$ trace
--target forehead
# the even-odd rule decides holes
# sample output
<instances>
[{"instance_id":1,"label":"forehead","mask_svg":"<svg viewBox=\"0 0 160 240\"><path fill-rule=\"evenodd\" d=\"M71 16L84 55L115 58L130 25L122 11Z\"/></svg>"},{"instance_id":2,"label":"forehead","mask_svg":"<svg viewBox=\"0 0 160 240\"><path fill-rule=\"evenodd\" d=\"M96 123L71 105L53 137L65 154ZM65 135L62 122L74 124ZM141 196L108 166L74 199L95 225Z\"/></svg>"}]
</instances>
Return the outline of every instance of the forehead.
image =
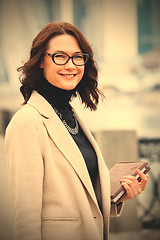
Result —
<instances>
[{"instance_id":1,"label":"forehead","mask_svg":"<svg viewBox=\"0 0 160 240\"><path fill-rule=\"evenodd\" d=\"M70 35L64 35L66 34L62 35L56 36L49 40L48 45L48 50L52 51L53 52L57 51L72 52L78 52L82 50L80 48L77 40L74 36Z\"/></svg>"}]
</instances>

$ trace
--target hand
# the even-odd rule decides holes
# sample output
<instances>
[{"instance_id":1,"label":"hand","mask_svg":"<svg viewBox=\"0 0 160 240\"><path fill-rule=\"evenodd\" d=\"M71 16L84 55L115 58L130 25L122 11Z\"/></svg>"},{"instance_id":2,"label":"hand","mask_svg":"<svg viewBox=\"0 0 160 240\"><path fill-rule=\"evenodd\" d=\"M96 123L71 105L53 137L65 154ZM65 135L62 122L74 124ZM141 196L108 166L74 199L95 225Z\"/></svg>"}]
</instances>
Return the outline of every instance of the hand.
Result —
<instances>
[{"instance_id":1,"label":"hand","mask_svg":"<svg viewBox=\"0 0 160 240\"><path fill-rule=\"evenodd\" d=\"M138 175L139 175L141 180L140 181L139 183L137 179L138 178L131 176L126 176L122 178L121 178L120 182L121 182L123 187L125 188L126 192L126 193L117 203L123 202L124 201L128 199L131 199L135 197L141 193L143 190L144 192L149 176L144 174L144 173L137 169L136 171Z\"/></svg>"}]
</instances>

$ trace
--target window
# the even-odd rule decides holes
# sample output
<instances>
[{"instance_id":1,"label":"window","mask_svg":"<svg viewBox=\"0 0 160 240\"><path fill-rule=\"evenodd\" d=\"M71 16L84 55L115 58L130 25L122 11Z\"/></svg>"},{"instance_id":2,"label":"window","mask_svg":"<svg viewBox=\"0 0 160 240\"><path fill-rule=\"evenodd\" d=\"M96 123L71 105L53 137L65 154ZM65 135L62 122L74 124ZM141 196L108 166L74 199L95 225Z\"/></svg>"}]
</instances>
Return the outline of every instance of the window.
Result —
<instances>
[{"instance_id":1,"label":"window","mask_svg":"<svg viewBox=\"0 0 160 240\"><path fill-rule=\"evenodd\" d=\"M159 12L160 6L160 1L158 0L138 0L138 46L138 50L140 54L148 51L157 46L160 41L160 27L159 29L160 16Z\"/></svg>"}]
</instances>

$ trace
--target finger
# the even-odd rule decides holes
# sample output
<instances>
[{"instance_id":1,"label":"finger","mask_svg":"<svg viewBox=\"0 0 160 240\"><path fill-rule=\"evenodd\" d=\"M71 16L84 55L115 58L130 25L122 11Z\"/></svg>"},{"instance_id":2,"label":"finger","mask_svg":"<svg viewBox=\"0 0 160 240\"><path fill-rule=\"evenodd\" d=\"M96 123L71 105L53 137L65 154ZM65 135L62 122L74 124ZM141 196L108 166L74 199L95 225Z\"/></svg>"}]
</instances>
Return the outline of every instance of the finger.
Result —
<instances>
[{"instance_id":1,"label":"finger","mask_svg":"<svg viewBox=\"0 0 160 240\"><path fill-rule=\"evenodd\" d=\"M126 182L122 182L122 186L124 187L126 191L126 195L124 200L128 199L132 199L134 197L133 192L132 192L130 187Z\"/></svg>"},{"instance_id":2,"label":"finger","mask_svg":"<svg viewBox=\"0 0 160 240\"><path fill-rule=\"evenodd\" d=\"M146 187L147 181L141 181L140 184L142 191L144 191ZM147 179L148 181L148 178Z\"/></svg>"},{"instance_id":3,"label":"finger","mask_svg":"<svg viewBox=\"0 0 160 240\"><path fill-rule=\"evenodd\" d=\"M145 180L146 182L147 178L147 175L143 173L143 172L138 169L137 168L136 173L140 176L141 180Z\"/></svg>"},{"instance_id":4,"label":"finger","mask_svg":"<svg viewBox=\"0 0 160 240\"><path fill-rule=\"evenodd\" d=\"M125 180L128 179L132 181L137 181L138 183L138 178L134 176L128 175L123 177L122 176L121 180Z\"/></svg>"},{"instance_id":5,"label":"finger","mask_svg":"<svg viewBox=\"0 0 160 240\"><path fill-rule=\"evenodd\" d=\"M149 176L145 174L141 171L138 169L136 171L139 176L140 176L141 180L146 181L147 181Z\"/></svg>"},{"instance_id":6,"label":"finger","mask_svg":"<svg viewBox=\"0 0 160 240\"><path fill-rule=\"evenodd\" d=\"M139 184L136 178L134 176L134 179L133 177L131 181L131 179L127 179L126 177L126 179L122 179L121 182L121 183L124 182L122 183L127 183L131 189L132 192L134 196L136 196L142 192L141 186Z\"/></svg>"},{"instance_id":7,"label":"finger","mask_svg":"<svg viewBox=\"0 0 160 240\"><path fill-rule=\"evenodd\" d=\"M140 183L139 183L143 192L144 188L145 189L149 176L144 174L144 173L137 169L136 172L137 172L141 179Z\"/></svg>"},{"instance_id":8,"label":"finger","mask_svg":"<svg viewBox=\"0 0 160 240\"><path fill-rule=\"evenodd\" d=\"M141 179L146 180L148 179L148 175L146 175L141 171L138 169L136 171L138 175L139 175ZM127 175L125 176L124 176L120 179L126 179L127 178L132 179L136 177L131 175Z\"/></svg>"}]
</instances>

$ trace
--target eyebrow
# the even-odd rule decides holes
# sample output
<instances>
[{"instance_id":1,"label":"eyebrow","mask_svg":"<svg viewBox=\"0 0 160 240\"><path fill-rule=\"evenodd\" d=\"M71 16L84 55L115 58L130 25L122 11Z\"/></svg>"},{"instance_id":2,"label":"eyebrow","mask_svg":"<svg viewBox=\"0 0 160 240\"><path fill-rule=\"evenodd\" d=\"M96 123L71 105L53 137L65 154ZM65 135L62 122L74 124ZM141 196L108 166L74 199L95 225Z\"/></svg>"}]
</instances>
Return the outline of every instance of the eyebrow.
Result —
<instances>
[{"instance_id":1,"label":"eyebrow","mask_svg":"<svg viewBox=\"0 0 160 240\"><path fill-rule=\"evenodd\" d=\"M57 53L61 52L59 53L64 53L69 54L61 50L57 50L53 52L55 53L59 52ZM81 49L80 51L77 51L72 54L74 55L75 54L82 53Z\"/></svg>"}]
</instances>

